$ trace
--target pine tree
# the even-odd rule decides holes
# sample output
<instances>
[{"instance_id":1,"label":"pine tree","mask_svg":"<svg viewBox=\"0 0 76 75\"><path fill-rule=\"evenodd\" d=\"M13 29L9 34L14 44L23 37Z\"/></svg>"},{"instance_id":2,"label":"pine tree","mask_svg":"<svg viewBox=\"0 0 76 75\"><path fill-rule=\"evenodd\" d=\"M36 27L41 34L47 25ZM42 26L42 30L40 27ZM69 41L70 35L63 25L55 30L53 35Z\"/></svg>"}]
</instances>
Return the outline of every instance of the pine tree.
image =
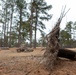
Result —
<instances>
[{"instance_id":1,"label":"pine tree","mask_svg":"<svg viewBox=\"0 0 76 75\"><path fill-rule=\"evenodd\" d=\"M34 48L36 48L36 39L37 29L42 32L44 28L45 29L46 28L42 21L43 20L47 20L51 19L51 15L48 14L47 10L49 10L53 7L51 5L47 5L47 3L43 0L33 0L32 4L34 12L33 10L33 22L35 34L34 43Z\"/></svg>"},{"instance_id":2,"label":"pine tree","mask_svg":"<svg viewBox=\"0 0 76 75\"><path fill-rule=\"evenodd\" d=\"M21 34L22 22L22 17L24 13L24 11L26 8L26 1L24 0L16 0L17 12L18 10L19 16L19 22L18 20L19 24L19 29L18 42L19 46L21 43Z\"/></svg>"}]
</instances>

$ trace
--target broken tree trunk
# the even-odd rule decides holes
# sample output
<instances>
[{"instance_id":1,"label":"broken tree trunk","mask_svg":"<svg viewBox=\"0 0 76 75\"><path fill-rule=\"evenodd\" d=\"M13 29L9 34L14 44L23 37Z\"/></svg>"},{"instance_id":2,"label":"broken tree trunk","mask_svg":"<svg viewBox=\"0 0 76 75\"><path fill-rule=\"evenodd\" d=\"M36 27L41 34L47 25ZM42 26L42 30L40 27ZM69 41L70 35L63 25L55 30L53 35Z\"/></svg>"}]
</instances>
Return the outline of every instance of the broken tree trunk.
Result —
<instances>
[{"instance_id":1,"label":"broken tree trunk","mask_svg":"<svg viewBox=\"0 0 76 75\"><path fill-rule=\"evenodd\" d=\"M45 65L46 67L51 69L51 71L54 66L54 64L56 60L59 48L60 48L59 41L59 33L60 29L59 25L56 25L52 31L52 32L49 33L47 37L47 40L48 44L46 50L44 54L45 61Z\"/></svg>"},{"instance_id":2,"label":"broken tree trunk","mask_svg":"<svg viewBox=\"0 0 76 75\"><path fill-rule=\"evenodd\" d=\"M71 60L76 61L76 51L65 49L59 49L59 51L57 55L59 57L66 58Z\"/></svg>"},{"instance_id":3,"label":"broken tree trunk","mask_svg":"<svg viewBox=\"0 0 76 75\"><path fill-rule=\"evenodd\" d=\"M56 61L56 60L58 53L58 52L60 48L59 39L60 25L61 22L63 17L65 16L67 12L65 13L64 14L65 11L65 7L61 13L60 17L57 22L55 26L50 33L46 36L47 40L47 46L46 50L44 54L44 64L46 67L47 68L52 70Z\"/></svg>"}]
</instances>

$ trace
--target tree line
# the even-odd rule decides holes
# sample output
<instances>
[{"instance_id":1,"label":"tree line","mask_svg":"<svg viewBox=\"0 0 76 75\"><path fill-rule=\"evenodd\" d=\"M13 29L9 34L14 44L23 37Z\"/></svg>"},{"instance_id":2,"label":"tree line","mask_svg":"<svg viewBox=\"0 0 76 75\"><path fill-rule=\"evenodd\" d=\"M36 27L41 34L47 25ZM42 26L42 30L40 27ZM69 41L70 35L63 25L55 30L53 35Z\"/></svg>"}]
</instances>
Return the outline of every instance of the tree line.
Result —
<instances>
[{"instance_id":1,"label":"tree line","mask_svg":"<svg viewBox=\"0 0 76 75\"><path fill-rule=\"evenodd\" d=\"M48 4L44 1L46 0L1 0L0 3L0 46L3 47L7 47L20 46L20 44L25 43L26 43L26 40L29 40L29 46L32 47L36 48L36 46L41 46L39 45L46 46L45 36L44 29L46 29L45 25L43 21L45 20L47 21L51 19L52 17L52 15L48 13L49 9L50 11L52 7L52 5L46 5ZM76 22L73 23L72 21L68 22L67 23L65 29L60 31L60 39L59 37L61 45L65 47L67 46L71 47L74 46L76 41L75 42L76 38L76 35L75 37L76 31ZM37 43L37 31L40 31L41 33L41 37L38 41ZM73 44L74 42L74 45Z\"/></svg>"},{"instance_id":2,"label":"tree line","mask_svg":"<svg viewBox=\"0 0 76 75\"><path fill-rule=\"evenodd\" d=\"M36 43L37 41L36 42L37 38L36 40L37 35L36 37L37 33L37 29L38 30L42 33L41 34L45 33L42 31L46 28L44 22L43 24L43 20L47 20L51 19L52 15L50 14L48 14L48 12L52 7L51 5L47 5L47 3L43 0L1 0L0 3L0 25L1 23L0 29L1 27L0 36L0 46L7 47L18 46L20 46L21 43L26 42L26 40L29 40L30 42L30 46L31 48L34 43L34 48L36 48Z\"/></svg>"},{"instance_id":3,"label":"tree line","mask_svg":"<svg viewBox=\"0 0 76 75\"><path fill-rule=\"evenodd\" d=\"M61 30L60 35L60 42L63 48L64 47L76 47L76 22L69 21L69 23L68 21L65 28L63 29L65 30Z\"/></svg>"}]
</instances>

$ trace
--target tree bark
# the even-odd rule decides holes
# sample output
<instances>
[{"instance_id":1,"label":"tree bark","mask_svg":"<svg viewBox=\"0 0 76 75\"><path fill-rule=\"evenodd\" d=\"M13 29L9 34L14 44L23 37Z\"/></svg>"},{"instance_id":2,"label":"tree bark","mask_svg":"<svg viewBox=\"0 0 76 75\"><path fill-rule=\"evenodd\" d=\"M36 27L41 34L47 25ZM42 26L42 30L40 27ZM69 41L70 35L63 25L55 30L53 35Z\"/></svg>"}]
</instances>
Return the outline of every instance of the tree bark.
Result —
<instances>
[{"instance_id":1,"label":"tree bark","mask_svg":"<svg viewBox=\"0 0 76 75\"><path fill-rule=\"evenodd\" d=\"M60 57L65 58L72 60L75 60L76 62L76 52L72 50L64 49L59 49L58 55L56 56Z\"/></svg>"},{"instance_id":2,"label":"tree bark","mask_svg":"<svg viewBox=\"0 0 76 75\"><path fill-rule=\"evenodd\" d=\"M7 23L6 25L7 19L7 4L6 2L6 7L4 11L5 13L5 17L4 28L4 48L6 45L6 27Z\"/></svg>"},{"instance_id":3,"label":"tree bark","mask_svg":"<svg viewBox=\"0 0 76 75\"><path fill-rule=\"evenodd\" d=\"M35 29L35 37L34 44L34 48L36 48L36 41L37 29L37 23L38 19L37 12L37 8L36 11L36 18Z\"/></svg>"},{"instance_id":4,"label":"tree bark","mask_svg":"<svg viewBox=\"0 0 76 75\"><path fill-rule=\"evenodd\" d=\"M12 25L13 13L14 9L12 8L15 6L11 5L12 10L10 23L10 38L9 43L9 47L11 47L11 37L12 39L11 34Z\"/></svg>"},{"instance_id":5,"label":"tree bark","mask_svg":"<svg viewBox=\"0 0 76 75\"><path fill-rule=\"evenodd\" d=\"M45 54L44 53L45 63L44 65L47 66L45 67L52 70L56 61L57 55L60 47L59 42L59 38L58 40L59 36L59 33L60 29L59 25L56 25L52 30L47 36L47 41L48 43Z\"/></svg>"},{"instance_id":6,"label":"tree bark","mask_svg":"<svg viewBox=\"0 0 76 75\"><path fill-rule=\"evenodd\" d=\"M21 31L22 19L22 9L20 9L20 20L19 31L18 42L18 46L20 46L21 42Z\"/></svg>"},{"instance_id":7,"label":"tree bark","mask_svg":"<svg viewBox=\"0 0 76 75\"><path fill-rule=\"evenodd\" d=\"M60 48L59 38L60 28L60 24L63 18L69 10L65 13L65 11L66 5L63 10L62 12L61 10L61 14L55 26L50 33L46 36L47 40L47 46L46 50L44 54L44 61L43 59L44 64L48 70L49 69L52 70L55 65L53 64L55 64L57 60L57 56Z\"/></svg>"},{"instance_id":8,"label":"tree bark","mask_svg":"<svg viewBox=\"0 0 76 75\"><path fill-rule=\"evenodd\" d=\"M32 46L32 30L33 18L33 11L32 0L31 1L31 15L30 26L30 49Z\"/></svg>"}]
</instances>

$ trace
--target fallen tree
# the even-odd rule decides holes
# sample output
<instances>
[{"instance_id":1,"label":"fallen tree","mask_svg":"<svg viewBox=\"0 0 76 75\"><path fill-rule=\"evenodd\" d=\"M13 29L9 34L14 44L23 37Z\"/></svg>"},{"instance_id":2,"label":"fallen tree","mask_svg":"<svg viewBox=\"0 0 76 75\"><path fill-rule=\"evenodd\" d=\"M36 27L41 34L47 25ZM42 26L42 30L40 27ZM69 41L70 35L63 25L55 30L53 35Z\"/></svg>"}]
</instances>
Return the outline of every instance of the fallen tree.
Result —
<instances>
[{"instance_id":1,"label":"fallen tree","mask_svg":"<svg viewBox=\"0 0 76 75\"><path fill-rule=\"evenodd\" d=\"M76 51L65 49L59 49L57 56L59 57L66 58L71 60L76 61Z\"/></svg>"},{"instance_id":2,"label":"fallen tree","mask_svg":"<svg viewBox=\"0 0 76 75\"><path fill-rule=\"evenodd\" d=\"M25 45L27 44L21 44L19 48L16 49L17 52L32 52L33 50L33 48L29 48Z\"/></svg>"},{"instance_id":3,"label":"fallen tree","mask_svg":"<svg viewBox=\"0 0 76 75\"><path fill-rule=\"evenodd\" d=\"M59 40L60 26L60 24L63 18L69 10L65 13L65 8L67 7L64 7L63 11L62 11L60 16L55 26L50 33L46 36L47 42L47 46L46 50L44 54L44 64L46 67L47 68L52 70L56 61L60 47ZM60 55L60 54L59 53L59 55ZM65 55L64 54L64 56L65 56Z\"/></svg>"}]
</instances>

